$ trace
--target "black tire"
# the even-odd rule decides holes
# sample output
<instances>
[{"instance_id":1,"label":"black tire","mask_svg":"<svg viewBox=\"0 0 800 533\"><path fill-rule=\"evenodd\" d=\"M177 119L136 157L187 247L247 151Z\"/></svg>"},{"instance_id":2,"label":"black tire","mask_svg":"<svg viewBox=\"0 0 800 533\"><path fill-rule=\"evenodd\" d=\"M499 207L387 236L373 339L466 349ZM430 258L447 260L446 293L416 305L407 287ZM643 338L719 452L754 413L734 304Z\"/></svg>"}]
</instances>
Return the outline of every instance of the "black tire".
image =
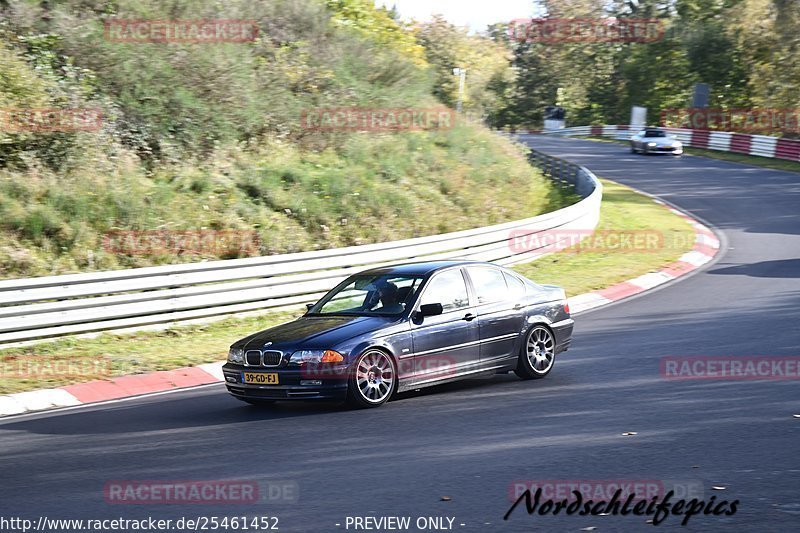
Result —
<instances>
[{"instance_id":1,"label":"black tire","mask_svg":"<svg viewBox=\"0 0 800 533\"><path fill-rule=\"evenodd\" d=\"M630 145L630 149L631 153L636 154L637 152L637 151L634 144L632 142Z\"/></svg>"},{"instance_id":2,"label":"black tire","mask_svg":"<svg viewBox=\"0 0 800 533\"><path fill-rule=\"evenodd\" d=\"M514 371L517 376L524 380L544 378L553 369L555 357L555 338L551 330L542 324L537 324L530 329L526 335L525 340L519 354L517 367Z\"/></svg>"},{"instance_id":3,"label":"black tire","mask_svg":"<svg viewBox=\"0 0 800 533\"><path fill-rule=\"evenodd\" d=\"M274 404L277 400L263 399L243 399L242 401L250 405L260 407L268 406Z\"/></svg>"},{"instance_id":4,"label":"black tire","mask_svg":"<svg viewBox=\"0 0 800 533\"><path fill-rule=\"evenodd\" d=\"M397 366L391 355L379 349L371 348L364 351L357 359L348 381L347 398L347 404L358 409L379 407L388 401L394 394L397 388Z\"/></svg>"}]
</instances>

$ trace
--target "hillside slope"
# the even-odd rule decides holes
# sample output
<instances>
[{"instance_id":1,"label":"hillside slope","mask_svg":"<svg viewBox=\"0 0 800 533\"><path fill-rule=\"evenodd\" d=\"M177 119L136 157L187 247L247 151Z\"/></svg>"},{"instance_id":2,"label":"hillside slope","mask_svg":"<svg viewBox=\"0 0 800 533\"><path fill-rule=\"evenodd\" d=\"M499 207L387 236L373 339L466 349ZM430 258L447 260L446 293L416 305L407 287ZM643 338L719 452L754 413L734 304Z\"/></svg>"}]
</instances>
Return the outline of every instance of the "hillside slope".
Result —
<instances>
[{"instance_id":1,"label":"hillside slope","mask_svg":"<svg viewBox=\"0 0 800 533\"><path fill-rule=\"evenodd\" d=\"M18 277L286 252L388 240L462 229L530 216L560 207L570 200L527 165L523 151L478 125L459 123L455 127L399 132L320 132L303 127L303 112L329 107L428 108L440 105L433 96L433 75L414 33L365 0L281 0L265 2L193 0L155 1L66 0L46 3L11 1L0 6L0 111L51 108L100 110L102 120L94 131L42 132L0 127L0 278ZM105 23L126 20L248 20L258 26L258 36L250 42L176 43L119 42L109 37ZM109 246L109 238L128 231L214 231L255 236L256 247L204 247L199 250L132 250Z\"/></svg>"}]
</instances>

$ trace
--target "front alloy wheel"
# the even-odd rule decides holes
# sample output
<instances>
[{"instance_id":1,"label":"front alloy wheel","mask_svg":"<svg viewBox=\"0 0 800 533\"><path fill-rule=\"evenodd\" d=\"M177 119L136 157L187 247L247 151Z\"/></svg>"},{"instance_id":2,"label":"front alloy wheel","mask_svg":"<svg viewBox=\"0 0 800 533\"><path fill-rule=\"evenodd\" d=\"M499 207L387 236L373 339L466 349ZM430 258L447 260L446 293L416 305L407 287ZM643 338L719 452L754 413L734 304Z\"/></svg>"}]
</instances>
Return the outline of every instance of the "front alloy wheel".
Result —
<instances>
[{"instance_id":1,"label":"front alloy wheel","mask_svg":"<svg viewBox=\"0 0 800 533\"><path fill-rule=\"evenodd\" d=\"M537 325L530 330L528 334L520 355L515 373L522 379L537 379L545 377L551 370L554 364L555 352L555 341L553 335L549 329L542 325Z\"/></svg>"},{"instance_id":2,"label":"front alloy wheel","mask_svg":"<svg viewBox=\"0 0 800 533\"><path fill-rule=\"evenodd\" d=\"M347 399L352 406L360 408L377 407L388 401L396 387L396 372L394 360L385 352L375 349L369 349L358 358L348 386Z\"/></svg>"}]
</instances>

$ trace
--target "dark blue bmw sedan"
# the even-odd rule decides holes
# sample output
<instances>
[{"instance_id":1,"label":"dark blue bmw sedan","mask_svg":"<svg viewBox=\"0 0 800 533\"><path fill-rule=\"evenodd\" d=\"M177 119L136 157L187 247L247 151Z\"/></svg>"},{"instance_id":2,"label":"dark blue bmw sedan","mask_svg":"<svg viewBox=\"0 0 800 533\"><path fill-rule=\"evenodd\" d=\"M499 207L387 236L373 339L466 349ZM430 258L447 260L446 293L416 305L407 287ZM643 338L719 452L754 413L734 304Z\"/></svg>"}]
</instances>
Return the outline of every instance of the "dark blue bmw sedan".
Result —
<instances>
[{"instance_id":1,"label":"dark blue bmw sedan","mask_svg":"<svg viewBox=\"0 0 800 533\"><path fill-rule=\"evenodd\" d=\"M564 290L555 286L539 285L509 270L490 263L449 261L412 263L372 269L354 275L341 282L296 320L248 336L232 344L223 369L229 393L250 404L267 404L277 400L318 399L344 400L356 407L379 407L396 393L463 379L513 370L522 379L544 378L552 369L556 355L569 347L573 326Z\"/></svg>"}]
</instances>

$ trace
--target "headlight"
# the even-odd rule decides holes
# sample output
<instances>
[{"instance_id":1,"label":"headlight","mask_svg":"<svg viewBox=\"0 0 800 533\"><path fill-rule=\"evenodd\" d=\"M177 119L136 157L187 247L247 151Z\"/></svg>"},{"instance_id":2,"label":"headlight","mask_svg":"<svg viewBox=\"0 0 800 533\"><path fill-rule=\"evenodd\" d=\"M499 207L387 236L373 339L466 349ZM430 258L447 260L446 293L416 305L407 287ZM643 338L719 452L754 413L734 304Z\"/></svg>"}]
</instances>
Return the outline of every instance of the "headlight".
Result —
<instances>
[{"instance_id":1,"label":"headlight","mask_svg":"<svg viewBox=\"0 0 800 533\"><path fill-rule=\"evenodd\" d=\"M332 350L302 350L293 353L290 358L289 363L303 364L310 363L331 363L342 362L345 358L339 353Z\"/></svg>"},{"instance_id":2,"label":"headlight","mask_svg":"<svg viewBox=\"0 0 800 533\"><path fill-rule=\"evenodd\" d=\"M244 360L244 353L243 349L239 348L230 348L228 356L228 361L233 363L237 363L241 364Z\"/></svg>"},{"instance_id":3,"label":"headlight","mask_svg":"<svg viewBox=\"0 0 800 533\"><path fill-rule=\"evenodd\" d=\"M658 144L654 142L649 142L646 144L650 147L654 147Z\"/></svg>"}]
</instances>

